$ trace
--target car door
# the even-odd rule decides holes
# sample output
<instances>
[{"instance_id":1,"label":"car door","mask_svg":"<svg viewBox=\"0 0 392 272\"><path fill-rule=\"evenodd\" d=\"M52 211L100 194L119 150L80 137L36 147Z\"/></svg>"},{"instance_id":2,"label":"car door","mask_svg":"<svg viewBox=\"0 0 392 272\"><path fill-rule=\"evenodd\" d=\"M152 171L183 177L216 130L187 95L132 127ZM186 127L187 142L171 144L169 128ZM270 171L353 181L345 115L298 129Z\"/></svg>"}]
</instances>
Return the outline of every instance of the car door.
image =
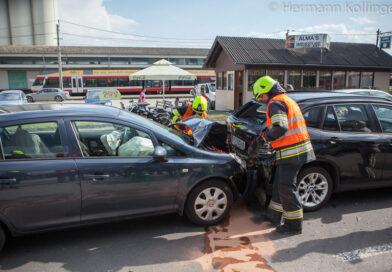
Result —
<instances>
[{"instance_id":1,"label":"car door","mask_svg":"<svg viewBox=\"0 0 392 272\"><path fill-rule=\"evenodd\" d=\"M79 143L83 156L76 158L77 165L82 185L82 222L106 218L152 213L175 210L175 203L180 164L175 161L161 162L154 160L152 156L156 143L151 132L125 124L121 124L103 119L99 120L70 120L69 126L73 131Z\"/></svg>"},{"instance_id":2,"label":"car door","mask_svg":"<svg viewBox=\"0 0 392 272\"><path fill-rule=\"evenodd\" d=\"M383 174L382 176L384 181L390 184L392 181L392 169L391 165L392 157L392 104L373 104L372 107L374 111L381 129L382 133L382 143L379 147L380 151L384 156L384 158L382 161Z\"/></svg>"},{"instance_id":3,"label":"car door","mask_svg":"<svg viewBox=\"0 0 392 272\"><path fill-rule=\"evenodd\" d=\"M75 162L68 154L67 137L64 130L62 119L42 119L33 122L27 123L21 121L2 124L1 131L2 157L0 164L0 215L7 222L20 232L25 232L80 223L80 213L81 197L80 182L77 175L77 170Z\"/></svg>"},{"instance_id":4,"label":"car door","mask_svg":"<svg viewBox=\"0 0 392 272\"><path fill-rule=\"evenodd\" d=\"M383 157L378 148L382 141L381 135L377 133L374 124L369 116L369 112L365 104L340 104L328 106L320 135L320 145L319 150L315 155L329 161L335 165L339 170L341 186L349 186L354 183L366 183L382 180L382 161Z\"/></svg>"}]
</instances>

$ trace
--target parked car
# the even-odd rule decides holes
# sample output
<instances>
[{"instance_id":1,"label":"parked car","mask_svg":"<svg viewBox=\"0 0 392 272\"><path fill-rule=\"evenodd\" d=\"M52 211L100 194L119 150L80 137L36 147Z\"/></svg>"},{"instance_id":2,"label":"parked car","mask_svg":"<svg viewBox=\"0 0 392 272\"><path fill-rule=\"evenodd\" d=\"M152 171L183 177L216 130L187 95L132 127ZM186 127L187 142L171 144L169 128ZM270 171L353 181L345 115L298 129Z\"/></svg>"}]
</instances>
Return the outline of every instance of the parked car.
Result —
<instances>
[{"instance_id":1,"label":"parked car","mask_svg":"<svg viewBox=\"0 0 392 272\"><path fill-rule=\"evenodd\" d=\"M391 165L392 153L392 100L375 97L364 97L350 94L325 92L289 92L288 95L298 103L303 112L316 156L316 160L303 166L297 178L298 192L305 211L317 210L327 203L332 193L341 191L392 186L392 169ZM247 157L248 148L252 145L257 135L266 128L266 105L252 99L227 118L228 140L231 150L249 161ZM273 159L274 151L267 145L263 145L253 166L248 167L248 183L244 195L252 200L253 194L259 187L257 198L265 199L263 192L271 193L274 171Z\"/></svg>"},{"instance_id":2,"label":"parked car","mask_svg":"<svg viewBox=\"0 0 392 272\"><path fill-rule=\"evenodd\" d=\"M384 91L379 90L361 89L343 89L339 90L335 90L335 92L347 93L354 94L369 96L374 96L378 97L385 98L392 100L392 95Z\"/></svg>"},{"instance_id":3,"label":"parked car","mask_svg":"<svg viewBox=\"0 0 392 272\"><path fill-rule=\"evenodd\" d=\"M69 99L69 92L61 90L62 89L56 88L44 88L39 91L35 93L31 93L26 95L27 100L29 103L41 101L52 101L61 102L67 99Z\"/></svg>"},{"instance_id":4,"label":"parked car","mask_svg":"<svg viewBox=\"0 0 392 272\"><path fill-rule=\"evenodd\" d=\"M103 91L98 89L96 90L88 90L85 97L85 103L92 104L98 104L107 105L111 106L113 101L105 99L101 99L100 96L102 92Z\"/></svg>"},{"instance_id":5,"label":"parked car","mask_svg":"<svg viewBox=\"0 0 392 272\"><path fill-rule=\"evenodd\" d=\"M216 92L215 94L216 89L215 87L215 83L200 83L202 84L197 84L197 89L195 90L193 90L193 96L197 96L201 95L201 91L204 91L205 95L208 97L209 107L207 108L214 110L215 108Z\"/></svg>"},{"instance_id":6,"label":"parked car","mask_svg":"<svg viewBox=\"0 0 392 272\"><path fill-rule=\"evenodd\" d=\"M38 108L34 105L0 107L0 132L2 156L0 162L0 248L4 245L5 233L9 233L13 236L46 230L62 228L113 220L175 212L186 215L193 223L206 226L218 223L227 217L233 202L239 195L238 189L241 185L243 171L236 156L200 149L202 142L193 140L189 136L114 107L70 103L68 104L43 104Z\"/></svg>"},{"instance_id":7,"label":"parked car","mask_svg":"<svg viewBox=\"0 0 392 272\"><path fill-rule=\"evenodd\" d=\"M7 105L18 105L27 104L27 102L26 95L20 90L7 90L0 93L0 106Z\"/></svg>"}]
</instances>

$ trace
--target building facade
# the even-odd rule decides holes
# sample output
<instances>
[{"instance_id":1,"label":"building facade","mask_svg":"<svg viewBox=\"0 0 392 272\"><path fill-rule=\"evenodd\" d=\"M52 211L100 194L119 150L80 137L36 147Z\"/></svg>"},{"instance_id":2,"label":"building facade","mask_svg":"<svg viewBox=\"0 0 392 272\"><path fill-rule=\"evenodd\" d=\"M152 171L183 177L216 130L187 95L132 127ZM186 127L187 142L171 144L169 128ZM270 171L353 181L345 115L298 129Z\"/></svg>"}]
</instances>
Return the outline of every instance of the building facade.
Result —
<instances>
[{"instance_id":1,"label":"building facade","mask_svg":"<svg viewBox=\"0 0 392 272\"><path fill-rule=\"evenodd\" d=\"M125 47L92 47L62 46L62 67L64 72L72 70L103 70L142 69L151 65L162 58L168 60L178 67L189 70L201 70L207 57L208 49L170 48L147 48ZM38 74L58 73L57 46L0 46L0 90L11 89L16 89L29 90ZM211 73L207 73L214 75L213 71L207 71Z\"/></svg>"},{"instance_id":2,"label":"building facade","mask_svg":"<svg viewBox=\"0 0 392 272\"><path fill-rule=\"evenodd\" d=\"M279 39L246 38L234 37L217 37L209 53L204 67L215 69L217 78L216 105L217 109L232 110L237 108L253 98L253 83L261 76L268 75L279 81L286 88L292 88L298 90L328 90L346 88L365 88L389 91L390 74L392 70L392 56L371 44L347 43L330 43L330 50L312 48L308 49L285 49L285 40Z\"/></svg>"},{"instance_id":3,"label":"building facade","mask_svg":"<svg viewBox=\"0 0 392 272\"><path fill-rule=\"evenodd\" d=\"M0 0L0 45L56 45L56 25L58 21L58 4L57 0Z\"/></svg>"}]
</instances>

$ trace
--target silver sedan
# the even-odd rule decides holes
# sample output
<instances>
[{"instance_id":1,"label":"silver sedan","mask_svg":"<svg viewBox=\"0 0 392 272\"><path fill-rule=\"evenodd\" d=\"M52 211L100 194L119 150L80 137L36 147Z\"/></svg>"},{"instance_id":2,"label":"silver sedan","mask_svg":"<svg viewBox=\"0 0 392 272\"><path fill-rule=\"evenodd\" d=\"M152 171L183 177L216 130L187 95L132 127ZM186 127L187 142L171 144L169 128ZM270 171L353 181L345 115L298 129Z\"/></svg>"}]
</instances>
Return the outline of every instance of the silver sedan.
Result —
<instances>
[{"instance_id":1,"label":"silver sedan","mask_svg":"<svg viewBox=\"0 0 392 272\"><path fill-rule=\"evenodd\" d=\"M44 88L37 92L38 93L33 93L26 95L27 101L30 103L40 101L52 101L61 102L69 98L69 93L62 90L58 88Z\"/></svg>"}]
</instances>

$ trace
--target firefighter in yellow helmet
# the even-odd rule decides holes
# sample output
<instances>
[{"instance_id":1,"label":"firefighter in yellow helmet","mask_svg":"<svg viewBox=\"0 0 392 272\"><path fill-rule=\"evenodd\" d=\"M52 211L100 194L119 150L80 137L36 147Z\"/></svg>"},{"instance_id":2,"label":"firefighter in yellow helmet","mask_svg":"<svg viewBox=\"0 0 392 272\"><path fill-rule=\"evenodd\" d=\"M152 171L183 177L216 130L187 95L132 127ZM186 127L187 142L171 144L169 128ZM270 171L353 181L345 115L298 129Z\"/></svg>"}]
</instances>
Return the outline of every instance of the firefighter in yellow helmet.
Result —
<instances>
[{"instance_id":1,"label":"firefighter in yellow helmet","mask_svg":"<svg viewBox=\"0 0 392 272\"><path fill-rule=\"evenodd\" d=\"M193 102L188 102L184 105L173 110L173 113L172 124L175 124L180 121L188 118L196 114L200 115L203 119L207 118L207 106L208 102L205 98L201 96L197 96L194 100ZM185 131L188 135L192 133L189 131ZM176 125L175 128L179 129Z\"/></svg>"},{"instance_id":2,"label":"firefighter in yellow helmet","mask_svg":"<svg viewBox=\"0 0 392 272\"><path fill-rule=\"evenodd\" d=\"M296 178L302 166L306 163L315 159L315 156L306 125L305 120L297 103L287 95L285 90L273 79L269 76L263 76L256 81L254 85L254 95L256 99L263 103L267 103L267 109L266 113L267 123L267 130L261 133L256 142L269 142L276 152L275 155L275 161L276 169L274 177L272 197L268 207L267 216L277 227L276 231L280 233L293 234L298 234L302 233L303 210L298 194L296 186ZM255 152L251 148L249 156L254 156Z\"/></svg>"}]
</instances>

